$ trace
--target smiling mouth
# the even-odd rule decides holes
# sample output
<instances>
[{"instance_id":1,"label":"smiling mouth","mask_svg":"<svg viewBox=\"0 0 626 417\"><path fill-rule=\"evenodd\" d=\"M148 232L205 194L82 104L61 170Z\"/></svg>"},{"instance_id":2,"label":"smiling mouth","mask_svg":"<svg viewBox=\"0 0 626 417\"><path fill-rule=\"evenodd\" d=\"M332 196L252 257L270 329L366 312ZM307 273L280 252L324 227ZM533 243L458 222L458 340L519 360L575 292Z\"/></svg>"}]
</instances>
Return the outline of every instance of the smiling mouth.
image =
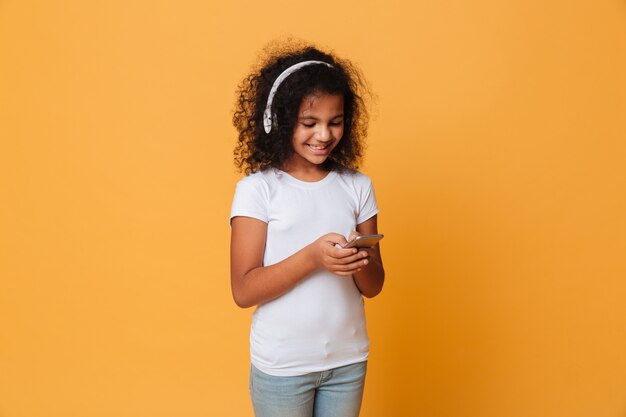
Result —
<instances>
[{"instance_id":1,"label":"smiling mouth","mask_svg":"<svg viewBox=\"0 0 626 417\"><path fill-rule=\"evenodd\" d=\"M330 145L331 144L321 145L316 145L306 144L312 149L318 151L322 151L327 149Z\"/></svg>"}]
</instances>

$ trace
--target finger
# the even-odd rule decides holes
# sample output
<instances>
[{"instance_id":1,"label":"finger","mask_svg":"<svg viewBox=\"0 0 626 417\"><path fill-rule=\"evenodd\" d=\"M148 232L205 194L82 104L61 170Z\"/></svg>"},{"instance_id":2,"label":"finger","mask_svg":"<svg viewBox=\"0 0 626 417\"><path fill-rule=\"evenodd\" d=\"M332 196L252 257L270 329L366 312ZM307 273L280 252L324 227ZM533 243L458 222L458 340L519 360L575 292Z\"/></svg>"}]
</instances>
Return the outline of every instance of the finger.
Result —
<instances>
[{"instance_id":1,"label":"finger","mask_svg":"<svg viewBox=\"0 0 626 417\"><path fill-rule=\"evenodd\" d=\"M357 253L353 253L346 257L338 257L332 256L327 254L327 255L324 259L324 264L327 265L327 269L331 269L330 270L338 268L342 268L346 265L353 263L365 258Z\"/></svg>"},{"instance_id":2,"label":"finger","mask_svg":"<svg viewBox=\"0 0 626 417\"><path fill-rule=\"evenodd\" d=\"M354 255L358 252L358 249L354 248L350 248L346 249L338 247L333 248L329 253L329 255L335 258L339 259Z\"/></svg>"},{"instance_id":3,"label":"finger","mask_svg":"<svg viewBox=\"0 0 626 417\"><path fill-rule=\"evenodd\" d=\"M356 269L345 271L334 271L333 273L337 275L344 276L351 276L360 271L361 269L359 268L357 269Z\"/></svg>"},{"instance_id":4,"label":"finger","mask_svg":"<svg viewBox=\"0 0 626 417\"><path fill-rule=\"evenodd\" d=\"M343 271L343 272L352 271L356 270L365 266L369 263L369 259L362 259L348 264L337 266L336 270Z\"/></svg>"},{"instance_id":5,"label":"finger","mask_svg":"<svg viewBox=\"0 0 626 417\"><path fill-rule=\"evenodd\" d=\"M366 252L362 251L359 251L358 253L342 258L339 259L339 263L343 265L345 265L357 262L361 260L369 258L369 256Z\"/></svg>"}]
</instances>

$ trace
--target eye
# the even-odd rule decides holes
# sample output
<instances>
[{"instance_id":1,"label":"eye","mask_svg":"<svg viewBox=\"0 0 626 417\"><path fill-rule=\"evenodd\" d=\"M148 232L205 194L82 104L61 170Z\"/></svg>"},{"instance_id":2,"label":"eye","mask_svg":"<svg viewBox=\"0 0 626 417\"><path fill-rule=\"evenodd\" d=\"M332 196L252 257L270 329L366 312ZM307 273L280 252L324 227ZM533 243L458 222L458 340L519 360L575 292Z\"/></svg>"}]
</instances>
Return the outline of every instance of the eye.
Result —
<instances>
[{"instance_id":1,"label":"eye","mask_svg":"<svg viewBox=\"0 0 626 417\"><path fill-rule=\"evenodd\" d=\"M311 128L315 126L314 122L313 124L310 124L302 123L302 125L308 128Z\"/></svg>"},{"instance_id":2,"label":"eye","mask_svg":"<svg viewBox=\"0 0 626 417\"><path fill-rule=\"evenodd\" d=\"M344 121L340 121L338 122L332 122L328 124L331 126L340 126L343 122Z\"/></svg>"}]
</instances>

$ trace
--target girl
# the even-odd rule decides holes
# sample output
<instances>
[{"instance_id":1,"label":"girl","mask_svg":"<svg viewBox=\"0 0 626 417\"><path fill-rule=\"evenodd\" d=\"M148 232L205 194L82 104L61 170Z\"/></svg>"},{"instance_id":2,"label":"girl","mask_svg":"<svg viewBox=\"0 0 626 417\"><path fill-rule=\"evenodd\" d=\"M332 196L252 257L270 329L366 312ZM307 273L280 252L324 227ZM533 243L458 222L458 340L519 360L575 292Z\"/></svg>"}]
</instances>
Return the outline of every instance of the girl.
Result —
<instances>
[{"instance_id":1,"label":"girl","mask_svg":"<svg viewBox=\"0 0 626 417\"><path fill-rule=\"evenodd\" d=\"M287 50L283 47L267 59L260 69L247 77L239 87L239 98L233 121L240 134L235 153L236 164L247 174L237 185L231 211L231 285L235 303L242 308L255 306L250 334L251 358L250 389L255 415L259 417L350 417L359 415L369 348L362 295L373 298L382 290L384 273L379 246L363 249L340 248L358 234L377 234L377 204L370 179L357 171L367 127L367 115L362 98L365 87L357 69L348 62L312 47Z\"/></svg>"}]
</instances>

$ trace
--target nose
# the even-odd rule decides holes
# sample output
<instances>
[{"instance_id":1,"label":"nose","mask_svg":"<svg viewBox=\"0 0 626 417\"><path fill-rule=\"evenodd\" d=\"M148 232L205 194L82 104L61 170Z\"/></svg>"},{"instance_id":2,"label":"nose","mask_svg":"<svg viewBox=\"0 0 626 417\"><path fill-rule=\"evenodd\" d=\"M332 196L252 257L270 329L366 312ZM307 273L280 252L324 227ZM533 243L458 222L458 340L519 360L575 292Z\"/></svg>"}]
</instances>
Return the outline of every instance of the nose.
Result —
<instances>
[{"instance_id":1,"label":"nose","mask_svg":"<svg viewBox=\"0 0 626 417\"><path fill-rule=\"evenodd\" d=\"M330 140L332 135L331 136L331 131L328 125L321 125L318 134L318 140L323 141L321 142L326 142Z\"/></svg>"}]
</instances>

